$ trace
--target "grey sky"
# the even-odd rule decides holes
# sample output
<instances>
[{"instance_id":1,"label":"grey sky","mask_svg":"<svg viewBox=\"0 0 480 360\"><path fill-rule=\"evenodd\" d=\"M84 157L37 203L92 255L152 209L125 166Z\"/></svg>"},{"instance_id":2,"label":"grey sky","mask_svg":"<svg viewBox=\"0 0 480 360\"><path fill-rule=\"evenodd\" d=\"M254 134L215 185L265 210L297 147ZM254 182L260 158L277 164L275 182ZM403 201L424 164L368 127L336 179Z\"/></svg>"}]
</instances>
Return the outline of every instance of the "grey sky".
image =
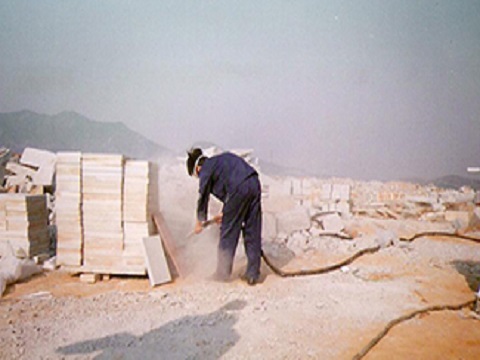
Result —
<instances>
[{"instance_id":1,"label":"grey sky","mask_svg":"<svg viewBox=\"0 0 480 360\"><path fill-rule=\"evenodd\" d=\"M410 177L432 178L448 174L465 175L467 166L480 166L480 1L339 0L311 1L79 1L0 1L0 113L26 109L49 114L72 110L99 121L120 121L158 143L176 150L186 149L195 141L208 140L225 147L253 147L257 155L265 159L295 167L312 169L326 175L383 180Z\"/></svg>"}]
</instances>

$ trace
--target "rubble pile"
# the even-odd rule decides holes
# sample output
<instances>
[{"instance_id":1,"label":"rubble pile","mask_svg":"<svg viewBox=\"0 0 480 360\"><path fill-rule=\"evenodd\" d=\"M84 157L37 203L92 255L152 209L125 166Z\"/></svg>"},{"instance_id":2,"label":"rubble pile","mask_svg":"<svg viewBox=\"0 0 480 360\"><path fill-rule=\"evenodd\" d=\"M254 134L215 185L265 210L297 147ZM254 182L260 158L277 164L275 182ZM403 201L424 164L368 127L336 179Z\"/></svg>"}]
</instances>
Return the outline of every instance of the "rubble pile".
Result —
<instances>
[{"instance_id":1,"label":"rubble pile","mask_svg":"<svg viewBox=\"0 0 480 360\"><path fill-rule=\"evenodd\" d=\"M26 148L22 154L12 154L9 149L2 148L0 152L0 178L1 182L0 193L0 255L14 255L22 257L30 257L41 254L49 254L52 250L52 243L54 239L54 233L50 224L53 215L51 211L53 198L51 194L52 190L56 155L48 151L31 148Z\"/></svg>"},{"instance_id":2,"label":"rubble pile","mask_svg":"<svg viewBox=\"0 0 480 360\"><path fill-rule=\"evenodd\" d=\"M436 188L434 185L423 186L416 184L396 182L383 183L379 182L360 182L347 179L283 178L273 178L262 175L263 193L263 234L264 240L285 245L298 255L313 249L323 248L334 236L342 239L368 237L379 238L378 234L393 225L387 220L399 220L411 226L396 229L395 236L410 236L417 231L466 231L474 228L478 221L478 208L475 204L475 192L466 186L458 190Z\"/></svg>"},{"instance_id":3,"label":"rubble pile","mask_svg":"<svg viewBox=\"0 0 480 360\"><path fill-rule=\"evenodd\" d=\"M16 193L42 194L49 191L53 183L53 177L55 172L56 154L49 151L31 148L26 147L21 155L15 154L11 154L9 150L4 149L0 150L0 163L4 164L0 173L3 192Z\"/></svg>"}]
</instances>

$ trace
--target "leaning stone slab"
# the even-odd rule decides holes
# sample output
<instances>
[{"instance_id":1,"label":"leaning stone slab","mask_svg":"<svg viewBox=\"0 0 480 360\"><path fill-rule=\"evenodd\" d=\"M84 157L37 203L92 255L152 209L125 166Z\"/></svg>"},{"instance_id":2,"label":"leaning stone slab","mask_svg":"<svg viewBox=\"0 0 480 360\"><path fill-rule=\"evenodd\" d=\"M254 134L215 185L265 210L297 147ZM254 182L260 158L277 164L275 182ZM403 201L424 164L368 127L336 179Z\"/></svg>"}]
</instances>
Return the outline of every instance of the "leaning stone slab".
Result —
<instances>
[{"instance_id":1,"label":"leaning stone slab","mask_svg":"<svg viewBox=\"0 0 480 360\"><path fill-rule=\"evenodd\" d=\"M36 167L40 167L44 164L49 163L55 161L56 157L55 153L46 150L42 150L28 147L24 149L24 150L20 159L20 163L31 166Z\"/></svg>"},{"instance_id":2,"label":"leaning stone slab","mask_svg":"<svg viewBox=\"0 0 480 360\"><path fill-rule=\"evenodd\" d=\"M26 147L20 159L20 163L26 165L38 168L32 179L34 185L43 185L48 186L52 184L53 175L55 170L56 157L55 153L49 151Z\"/></svg>"}]
</instances>

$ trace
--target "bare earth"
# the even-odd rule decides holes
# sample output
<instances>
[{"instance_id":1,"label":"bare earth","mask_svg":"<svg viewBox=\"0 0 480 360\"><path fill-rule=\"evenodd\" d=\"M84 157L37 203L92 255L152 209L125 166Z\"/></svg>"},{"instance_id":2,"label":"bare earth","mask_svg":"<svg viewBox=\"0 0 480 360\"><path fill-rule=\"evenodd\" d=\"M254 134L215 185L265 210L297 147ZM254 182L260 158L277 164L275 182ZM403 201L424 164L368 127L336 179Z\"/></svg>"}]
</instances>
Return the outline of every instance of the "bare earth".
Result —
<instances>
[{"instance_id":1,"label":"bare earth","mask_svg":"<svg viewBox=\"0 0 480 360\"><path fill-rule=\"evenodd\" d=\"M449 238L422 238L406 246L397 245L363 257L344 269L326 274L295 278L280 278L262 266L263 282L251 288L237 279L246 264L241 250L237 256L233 281L225 284L208 280L208 274L214 270L212 261L196 260L190 275L169 285L151 288L146 278L117 277L91 285L81 283L78 277L58 271L47 273L9 287L0 304L0 359L306 359L350 359L357 353L392 320L408 313L434 305L456 305L474 298L474 289L479 284L480 250L476 243ZM365 359L480 359L480 322L468 308L461 311L441 311L420 316L394 327L367 355ZM348 252L336 253L319 250L294 259L285 265L285 269L315 268L334 263L348 256ZM191 246L206 253L205 258L214 258L215 245L210 241L192 240Z\"/></svg>"}]
</instances>

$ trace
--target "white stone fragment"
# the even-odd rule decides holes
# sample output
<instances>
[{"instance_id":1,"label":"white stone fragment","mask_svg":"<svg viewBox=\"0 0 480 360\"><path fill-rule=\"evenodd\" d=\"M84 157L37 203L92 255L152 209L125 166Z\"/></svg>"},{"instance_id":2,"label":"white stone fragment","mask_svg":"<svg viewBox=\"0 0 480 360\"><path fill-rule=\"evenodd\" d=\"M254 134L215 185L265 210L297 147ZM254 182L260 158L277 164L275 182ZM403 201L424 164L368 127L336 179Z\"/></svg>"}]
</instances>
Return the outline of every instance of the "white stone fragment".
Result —
<instances>
[{"instance_id":1,"label":"white stone fragment","mask_svg":"<svg viewBox=\"0 0 480 360\"><path fill-rule=\"evenodd\" d=\"M339 215L335 213L336 214L329 214L323 217L322 220L322 225L325 231L334 233L338 233L342 231L345 227L345 226L342 220Z\"/></svg>"},{"instance_id":2,"label":"white stone fragment","mask_svg":"<svg viewBox=\"0 0 480 360\"><path fill-rule=\"evenodd\" d=\"M332 190L332 194L331 198L337 200L343 200L348 201L350 198L350 185L346 184L333 184Z\"/></svg>"},{"instance_id":3,"label":"white stone fragment","mask_svg":"<svg viewBox=\"0 0 480 360\"><path fill-rule=\"evenodd\" d=\"M307 209L299 207L290 211L284 212L277 214L277 228L279 232L283 232L289 234L295 231L305 230L309 229L311 225L310 218L309 214Z\"/></svg>"}]
</instances>

